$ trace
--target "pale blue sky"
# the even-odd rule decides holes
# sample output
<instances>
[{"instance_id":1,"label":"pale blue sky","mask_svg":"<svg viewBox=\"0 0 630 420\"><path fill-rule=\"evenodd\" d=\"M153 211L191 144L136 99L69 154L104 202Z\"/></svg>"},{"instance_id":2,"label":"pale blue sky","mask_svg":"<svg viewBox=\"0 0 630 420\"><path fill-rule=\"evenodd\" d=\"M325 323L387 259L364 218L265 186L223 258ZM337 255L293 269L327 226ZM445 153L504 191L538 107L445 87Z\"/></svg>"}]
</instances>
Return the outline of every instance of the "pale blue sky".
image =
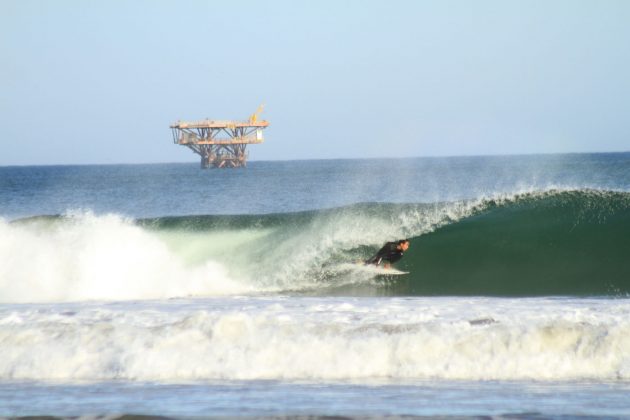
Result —
<instances>
[{"instance_id":1,"label":"pale blue sky","mask_svg":"<svg viewBox=\"0 0 630 420\"><path fill-rule=\"evenodd\" d=\"M62 1L0 0L0 165L102 163L198 162L197 156L184 147L173 145L168 125L179 119L245 119L262 101L267 105L263 117L270 121L265 144L249 147L251 160L384 157L610 151L630 151L630 1L268 1Z\"/></svg>"}]
</instances>

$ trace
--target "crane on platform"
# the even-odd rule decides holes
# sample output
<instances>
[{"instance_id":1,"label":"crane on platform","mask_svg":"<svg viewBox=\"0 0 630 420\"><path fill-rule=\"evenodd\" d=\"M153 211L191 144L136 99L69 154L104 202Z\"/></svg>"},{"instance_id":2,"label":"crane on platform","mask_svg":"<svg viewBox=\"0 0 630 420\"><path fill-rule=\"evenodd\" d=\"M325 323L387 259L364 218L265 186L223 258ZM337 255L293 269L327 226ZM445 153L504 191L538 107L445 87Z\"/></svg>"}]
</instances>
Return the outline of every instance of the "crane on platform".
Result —
<instances>
[{"instance_id":1,"label":"crane on platform","mask_svg":"<svg viewBox=\"0 0 630 420\"><path fill-rule=\"evenodd\" d=\"M254 124L257 122L258 116L259 114L263 112L264 108L264 103L257 108L257 110L250 116L249 120L250 124Z\"/></svg>"}]
</instances>

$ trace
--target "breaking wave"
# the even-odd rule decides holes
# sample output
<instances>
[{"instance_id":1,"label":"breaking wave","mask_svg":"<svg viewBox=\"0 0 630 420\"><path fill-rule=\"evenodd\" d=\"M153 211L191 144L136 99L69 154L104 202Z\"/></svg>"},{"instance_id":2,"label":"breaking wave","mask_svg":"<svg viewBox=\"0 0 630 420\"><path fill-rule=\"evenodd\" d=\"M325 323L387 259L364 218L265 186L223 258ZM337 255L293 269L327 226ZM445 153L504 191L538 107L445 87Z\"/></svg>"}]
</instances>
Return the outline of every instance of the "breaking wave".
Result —
<instances>
[{"instance_id":1,"label":"breaking wave","mask_svg":"<svg viewBox=\"0 0 630 420\"><path fill-rule=\"evenodd\" d=\"M400 204L368 203L333 209L294 213L259 215L166 217L133 221L118 215L97 215L87 212L0 222L0 302L33 302L153 299L260 293L291 293L325 295L471 295L518 296L565 295L577 296L624 295L630 292L630 193L593 190L546 190L457 202ZM411 237L411 247L397 267L411 273L405 276L384 276L351 267L349 263L369 257L383 242L404 237Z\"/></svg>"},{"instance_id":2,"label":"breaking wave","mask_svg":"<svg viewBox=\"0 0 630 420\"><path fill-rule=\"evenodd\" d=\"M527 298L523 299L489 298L345 298L296 297L276 297L240 297L152 303L25 305L0 310L0 380L119 380L173 382L204 380L351 380L375 379L554 380L630 380L630 336L629 309L626 300L604 299Z\"/></svg>"}]
</instances>

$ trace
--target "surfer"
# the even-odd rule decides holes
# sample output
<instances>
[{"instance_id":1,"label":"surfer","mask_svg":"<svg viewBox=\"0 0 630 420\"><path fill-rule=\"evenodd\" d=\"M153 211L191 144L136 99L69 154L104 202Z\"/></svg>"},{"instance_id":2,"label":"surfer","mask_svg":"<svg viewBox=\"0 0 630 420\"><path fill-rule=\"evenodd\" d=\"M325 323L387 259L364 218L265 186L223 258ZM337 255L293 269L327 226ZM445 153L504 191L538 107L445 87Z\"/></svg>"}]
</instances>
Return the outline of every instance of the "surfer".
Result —
<instances>
[{"instance_id":1,"label":"surfer","mask_svg":"<svg viewBox=\"0 0 630 420\"><path fill-rule=\"evenodd\" d=\"M364 261L365 265L372 264L378 266L384 260L384 268L390 268L392 264L401 259L404 253L409 247L409 239L403 239L395 242L388 242L372 257Z\"/></svg>"}]
</instances>

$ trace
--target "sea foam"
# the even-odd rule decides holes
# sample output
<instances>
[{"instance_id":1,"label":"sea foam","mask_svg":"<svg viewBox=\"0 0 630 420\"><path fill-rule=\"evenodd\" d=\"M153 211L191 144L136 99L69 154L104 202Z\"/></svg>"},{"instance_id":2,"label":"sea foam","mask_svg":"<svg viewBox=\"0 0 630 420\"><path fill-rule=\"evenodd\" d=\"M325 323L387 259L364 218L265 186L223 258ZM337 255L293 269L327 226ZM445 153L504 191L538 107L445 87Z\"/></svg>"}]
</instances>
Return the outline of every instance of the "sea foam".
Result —
<instances>
[{"instance_id":1,"label":"sea foam","mask_svg":"<svg viewBox=\"0 0 630 420\"><path fill-rule=\"evenodd\" d=\"M243 380L364 380L369 379L557 380L590 379L605 380L630 379L630 317L627 302L594 299L400 298L340 298L224 297L204 300L110 305L97 304L12 307L0 311L0 380L105 380L120 379L136 381Z\"/></svg>"},{"instance_id":2,"label":"sea foam","mask_svg":"<svg viewBox=\"0 0 630 420\"><path fill-rule=\"evenodd\" d=\"M249 291L247 286L230 278L225 269L218 261L207 260L192 267L186 265L179 256L173 254L159 238L118 215L107 215L97 216L88 212L68 215L62 219L42 219L17 223L0 222L0 301L5 303L32 302L56 302L86 300L116 300L168 298L193 295L202 296Z\"/></svg>"}]
</instances>

